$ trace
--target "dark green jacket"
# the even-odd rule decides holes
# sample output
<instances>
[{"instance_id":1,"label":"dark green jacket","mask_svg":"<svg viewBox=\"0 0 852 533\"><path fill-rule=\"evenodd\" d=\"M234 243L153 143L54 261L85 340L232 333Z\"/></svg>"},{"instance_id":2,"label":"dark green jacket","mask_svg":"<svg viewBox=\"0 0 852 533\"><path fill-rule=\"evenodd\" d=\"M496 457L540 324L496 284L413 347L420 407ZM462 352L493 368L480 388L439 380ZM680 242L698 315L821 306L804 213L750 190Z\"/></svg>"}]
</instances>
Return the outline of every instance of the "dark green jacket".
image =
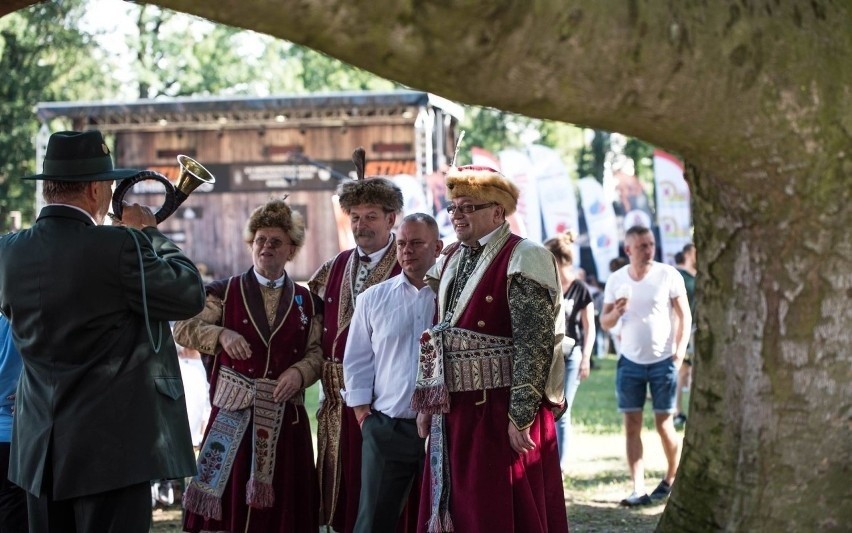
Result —
<instances>
[{"instance_id":1,"label":"dark green jacket","mask_svg":"<svg viewBox=\"0 0 852 533\"><path fill-rule=\"evenodd\" d=\"M204 307L203 286L196 267L177 247L153 227L140 231L108 226L96 226L83 212L67 206L46 206L31 229L0 237L0 307L12 324L13 336L25 363L18 389L8 478L32 494L40 495L46 468L52 469L54 500L98 493L152 480L194 475L195 465L178 360L168 321L192 318ZM159 354L153 350L142 310L146 301L154 342L162 334ZM143 275L134 235L140 244Z\"/></svg>"}]
</instances>

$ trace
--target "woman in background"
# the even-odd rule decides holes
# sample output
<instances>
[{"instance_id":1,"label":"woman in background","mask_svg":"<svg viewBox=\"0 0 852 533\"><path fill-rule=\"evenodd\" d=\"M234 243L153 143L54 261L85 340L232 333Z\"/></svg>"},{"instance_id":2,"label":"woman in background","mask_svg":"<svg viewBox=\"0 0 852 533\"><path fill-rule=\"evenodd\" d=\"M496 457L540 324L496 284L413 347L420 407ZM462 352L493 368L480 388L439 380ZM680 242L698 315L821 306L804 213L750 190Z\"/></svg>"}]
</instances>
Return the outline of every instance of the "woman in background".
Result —
<instances>
[{"instance_id":1,"label":"woman in background","mask_svg":"<svg viewBox=\"0 0 852 533\"><path fill-rule=\"evenodd\" d=\"M586 285L577 277L573 261L573 252L574 234L569 231L548 240L543 244L556 258L559 269L561 282L564 292L563 303L566 322L565 337L574 341L572 347L570 342L563 342L563 354L566 362L564 390L566 405L566 413L557 421L556 428L561 468L564 477L568 463L568 445L571 429L571 410L575 394L581 381L587 378L590 372L591 356L595 341L594 306L592 297Z\"/></svg>"}]
</instances>

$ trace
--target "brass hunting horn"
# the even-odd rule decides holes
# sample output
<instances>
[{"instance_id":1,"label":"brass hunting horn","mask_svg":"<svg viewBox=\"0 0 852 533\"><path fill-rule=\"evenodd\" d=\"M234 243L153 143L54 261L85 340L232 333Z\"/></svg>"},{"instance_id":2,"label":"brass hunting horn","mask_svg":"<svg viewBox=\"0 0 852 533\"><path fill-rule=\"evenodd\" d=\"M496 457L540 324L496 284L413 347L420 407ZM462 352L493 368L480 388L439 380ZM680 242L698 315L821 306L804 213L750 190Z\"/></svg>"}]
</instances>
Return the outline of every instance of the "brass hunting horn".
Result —
<instances>
[{"instance_id":1,"label":"brass hunting horn","mask_svg":"<svg viewBox=\"0 0 852 533\"><path fill-rule=\"evenodd\" d=\"M188 197L191 192L204 183L215 183L215 177L197 161L185 155L178 155L177 160L180 166L179 178L176 186L172 184L168 178L157 172L145 170L132 177L122 180L117 185L112 198L112 209L116 218L120 220L122 213L124 195L137 183L144 180L154 180L159 181L165 186L165 201L158 211L154 215L158 224L174 213L177 209Z\"/></svg>"}]
</instances>

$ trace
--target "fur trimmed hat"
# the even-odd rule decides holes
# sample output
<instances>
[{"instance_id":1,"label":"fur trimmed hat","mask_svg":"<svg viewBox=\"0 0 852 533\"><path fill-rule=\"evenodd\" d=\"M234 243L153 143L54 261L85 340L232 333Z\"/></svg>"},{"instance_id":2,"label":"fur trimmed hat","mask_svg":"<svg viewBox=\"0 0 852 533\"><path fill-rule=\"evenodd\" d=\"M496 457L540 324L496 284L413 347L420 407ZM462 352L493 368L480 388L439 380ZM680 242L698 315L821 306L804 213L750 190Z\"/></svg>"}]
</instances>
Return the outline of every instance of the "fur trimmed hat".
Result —
<instances>
[{"instance_id":1,"label":"fur trimmed hat","mask_svg":"<svg viewBox=\"0 0 852 533\"><path fill-rule=\"evenodd\" d=\"M376 176L364 178L365 162L365 150L360 147L353 152L353 161L356 167L357 179L352 181L348 181L340 184L337 190L340 205L344 212L349 213L353 207L360 205L373 204L381 206L387 212L401 212L403 208L403 195L401 189L390 180L386 178Z\"/></svg>"},{"instance_id":2,"label":"fur trimmed hat","mask_svg":"<svg viewBox=\"0 0 852 533\"><path fill-rule=\"evenodd\" d=\"M304 219L300 213L294 210L284 201L287 197L285 194L284 198L272 200L258 207L251 213L244 230L244 238L249 244L253 241L257 231L262 228L280 228L286 233L297 248L301 248L304 243L306 231Z\"/></svg>"},{"instance_id":3,"label":"fur trimmed hat","mask_svg":"<svg viewBox=\"0 0 852 533\"><path fill-rule=\"evenodd\" d=\"M451 167L446 175L447 198L451 200L463 196L469 196L496 203L503 207L507 217L515 212L520 191L517 186L497 170L486 166L471 165L456 167Z\"/></svg>"}]
</instances>

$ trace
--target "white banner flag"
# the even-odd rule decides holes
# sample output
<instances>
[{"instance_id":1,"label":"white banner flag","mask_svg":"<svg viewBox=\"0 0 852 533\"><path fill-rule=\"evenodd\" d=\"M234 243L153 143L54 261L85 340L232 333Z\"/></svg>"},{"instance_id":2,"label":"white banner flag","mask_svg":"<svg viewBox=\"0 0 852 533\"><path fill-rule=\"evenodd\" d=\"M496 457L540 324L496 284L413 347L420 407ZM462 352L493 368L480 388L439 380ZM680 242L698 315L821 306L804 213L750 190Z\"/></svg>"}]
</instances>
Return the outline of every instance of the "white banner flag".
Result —
<instances>
[{"instance_id":1,"label":"white banner flag","mask_svg":"<svg viewBox=\"0 0 852 533\"><path fill-rule=\"evenodd\" d=\"M657 216L660 235L660 249L663 262L674 265L674 255L682 250L684 245L691 242L691 211L690 192L687 184L683 176L683 164L676 157L661 150L654 149L654 168L655 188L657 192Z\"/></svg>"},{"instance_id":2,"label":"white banner flag","mask_svg":"<svg viewBox=\"0 0 852 533\"><path fill-rule=\"evenodd\" d=\"M595 178L587 177L579 180L578 187L586 223L589 233L589 241L597 272L597 279L602 282L606 281L610 273L609 265L610 261L619 256L619 248L618 227L614 211L611 203L605 201L603 187Z\"/></svg>"},{"instance_id":3,"label":"white banner flag","mask_svg":"<svg viewBox=\"0 0 852 533\"><path fill-rule=\"evenodd\" d=\"M580 223L577 213L577 197L574 193L574 186L559 152L550 147L533 144L529 149L529 153L534 165L538 195L538 202L541 209L541 216L544 226L542 240L549 239L569 229L576 235L580 233Z\"/></svg>"},{"instance_id":4,"label":"white banner flag","mask_svg":"<svg viewBox=\"0 0 852 533\"><path fill-rule=\"evenodd\" d=\"M537 242L541 243L541 221L538 197L531 161L525 153L514 149L507 149L499 152L499 156L502 173L508 178L513 181L520 190L520 196L518 201L516 217L523 223L525 234L519 234Z\"/></svg>"}]
</instances>

